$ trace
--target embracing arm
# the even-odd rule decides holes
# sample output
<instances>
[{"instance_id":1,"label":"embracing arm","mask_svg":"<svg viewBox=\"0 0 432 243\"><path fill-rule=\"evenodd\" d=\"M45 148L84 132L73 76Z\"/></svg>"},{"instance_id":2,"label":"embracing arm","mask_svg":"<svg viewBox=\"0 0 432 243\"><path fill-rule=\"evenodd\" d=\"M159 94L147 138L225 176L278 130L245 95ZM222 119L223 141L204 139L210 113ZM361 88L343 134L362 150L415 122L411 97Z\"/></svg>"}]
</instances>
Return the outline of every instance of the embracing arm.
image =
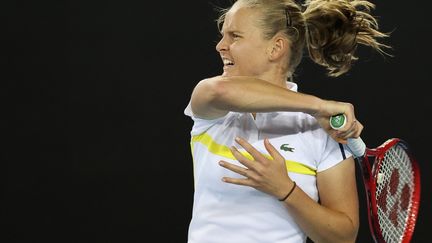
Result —
<instances>
[{"instance_id":1,"label":"embracing arm","mask_svg":"<svg viewBox=\"0 0 432 243\"><path fill-rule=\"evenodd\" d=\"M317 113L324 101L317 97L293 91L287 89L256 78L240 76L232 77L226 77L218 76L200 81L193 91L191 101L192 109L196 115L206 119L213 119L225 115L228 111L247 112L252 112L293 111L299 111L311 114Z\"/></svg>"},{"instance_id":2,"label":"embracing arm","mask_svg":"<svg viewBox=\"0 0 432 243\"><path fill-rule=\"evenodd\" d=\"M347 143L346 139L350 137L358 137L363 129L363 125L355 120L354 107L349 103L321 99L315 96L293 91L286 88L275 85L260 79L243 76L236 76L228 77L216 76L216 77L205 79L198 83L192 92L191 103L191 107L194 114L199 117L205 119L215 119L224 116L230 111L255 113L260 112L289 111L307 113L315 117L321 126L337 141L341 143ZM347 117L347 122L344 128L337 131L330 128L329 121L330 116L344 113Z\"/></svg>"}]
</instances>

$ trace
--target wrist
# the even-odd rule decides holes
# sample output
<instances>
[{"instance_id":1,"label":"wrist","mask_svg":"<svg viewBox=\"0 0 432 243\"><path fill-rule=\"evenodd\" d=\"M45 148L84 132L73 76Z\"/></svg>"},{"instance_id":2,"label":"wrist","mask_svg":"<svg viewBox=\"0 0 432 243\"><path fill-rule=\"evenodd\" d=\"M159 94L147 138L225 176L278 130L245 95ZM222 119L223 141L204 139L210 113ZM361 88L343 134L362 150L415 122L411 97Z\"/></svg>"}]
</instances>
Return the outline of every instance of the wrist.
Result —
<instances>
[{"instance_id":1,"label":"wrist","mask_svg":"<svg viewBox=\"0 0 432 243\"><path fill-rule=\"evenodd\" d=\"M315 116L319 115L322 109L321 107L325 104L324 100L318 97L310 95L310 100L307 110L306 108L306 113L311 115L312 116L317 117Z\"/></svg>"},{"instance_id":2,"label":"wrist","mask_svg":"<svg viewBox=\"0 0 432 243\"><path fill-rule=\"evenodd\" d=\"M294 180L293 183L290 189L283 197L277 199L280 201L284 201L292 194L296 187L296 183Z\"/></svg>"}]
</instances>

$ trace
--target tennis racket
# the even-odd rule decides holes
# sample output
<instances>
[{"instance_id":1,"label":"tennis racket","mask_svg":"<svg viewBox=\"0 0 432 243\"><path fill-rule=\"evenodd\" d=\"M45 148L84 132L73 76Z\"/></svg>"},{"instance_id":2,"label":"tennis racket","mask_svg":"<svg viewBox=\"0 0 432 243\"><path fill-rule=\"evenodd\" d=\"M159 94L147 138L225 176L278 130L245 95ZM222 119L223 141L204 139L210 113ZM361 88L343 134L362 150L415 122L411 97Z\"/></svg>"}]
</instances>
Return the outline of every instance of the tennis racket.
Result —
<instances>
[{"instance_id":1,"label":"tennis racket","mask_svg":"<svg viewBox=\"0 0 432 243\"><path fill-rule=\"evenodd\" d=\"M382 243L406 243L410 242L415 227L420 201L420 170L417 162L414 158L410 149L407 143L401 139L397 138L393 138L389 139L376 148L368 148L360 137L358 138L348 139L348 147L351 151L355 159L360 165L361 170L366 193L369 227L372 235L375 242ZM340 129L346 124L346 116L342 114L330 118L330 124L333 129Z\"/></svg>"}]
</instances>

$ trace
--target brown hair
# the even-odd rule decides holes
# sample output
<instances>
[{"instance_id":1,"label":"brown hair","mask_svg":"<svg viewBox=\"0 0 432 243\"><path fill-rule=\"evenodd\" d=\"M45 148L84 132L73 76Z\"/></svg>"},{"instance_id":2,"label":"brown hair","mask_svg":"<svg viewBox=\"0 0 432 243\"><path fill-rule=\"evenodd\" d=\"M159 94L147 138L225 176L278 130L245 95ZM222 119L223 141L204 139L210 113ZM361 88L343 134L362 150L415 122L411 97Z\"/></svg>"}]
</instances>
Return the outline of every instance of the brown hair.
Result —
<instances>
[{"instance_id":1,"label":"brown hair","mask_svg":"<svg viewBox=\"0 0 432 243\"><path fill-rule=\"evenodd\" d=\"M284 33L289 39L291 43L291 55L288 69L291 74L301 61L305 44L310 58L316 63L325 67L328 71L328 76L338 76L346 72L350 69L353 62L358 59L355 55L356 48L359 44L371 47L382 54L388 54L382 49L391 47L379 42L378 38L389 37L388 33L379 32L377 20L369 13L376 6L365 0L308 0L302 5L295 3L294 0L238 0L233 4L240 4L244 7L257 8L261 13L261 18L256 20L258 25L263 31L264 37L269 39L280 32ZM219 28L224 21L226 14L230 8L226 9L220 9L221 14L217 21Z\"/></svg>"}]
</instances>

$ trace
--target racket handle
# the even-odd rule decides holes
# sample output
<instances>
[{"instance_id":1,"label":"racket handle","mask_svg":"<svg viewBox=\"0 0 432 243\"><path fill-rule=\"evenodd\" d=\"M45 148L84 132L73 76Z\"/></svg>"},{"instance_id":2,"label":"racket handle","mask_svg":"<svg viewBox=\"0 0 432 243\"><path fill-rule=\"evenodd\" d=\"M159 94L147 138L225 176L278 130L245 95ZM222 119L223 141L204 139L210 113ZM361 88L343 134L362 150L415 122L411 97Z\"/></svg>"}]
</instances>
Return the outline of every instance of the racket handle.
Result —
<instances>
[{"instance_id":1,"label":"racket handle","mask_svg":"<svg viewBox=\"0 0 432 243\"><path fill-rule=\"evenodd\" d=\"M348 138L348 147L351 152L355 158L361 157L365 154L366 148L366 146L361 137L357 137L359 138Z\"/></svg>"},{"instance_id":2,"label":"racket handle","mask_svg":"<svg viewBox=\"0 0 432 243\"><path fill-rule=\"evenodd\" d=\"M366 150L366 146L361 137L357 137L359 138L349 138L347 139L348 143L348 147L354 157L362 157L365 153ZM340 115L331 116L330 119L330 125L333 129L337 130L342 128L346 123L346 115L344 114L338 114Z\"/></svg>"}]
</instances>

